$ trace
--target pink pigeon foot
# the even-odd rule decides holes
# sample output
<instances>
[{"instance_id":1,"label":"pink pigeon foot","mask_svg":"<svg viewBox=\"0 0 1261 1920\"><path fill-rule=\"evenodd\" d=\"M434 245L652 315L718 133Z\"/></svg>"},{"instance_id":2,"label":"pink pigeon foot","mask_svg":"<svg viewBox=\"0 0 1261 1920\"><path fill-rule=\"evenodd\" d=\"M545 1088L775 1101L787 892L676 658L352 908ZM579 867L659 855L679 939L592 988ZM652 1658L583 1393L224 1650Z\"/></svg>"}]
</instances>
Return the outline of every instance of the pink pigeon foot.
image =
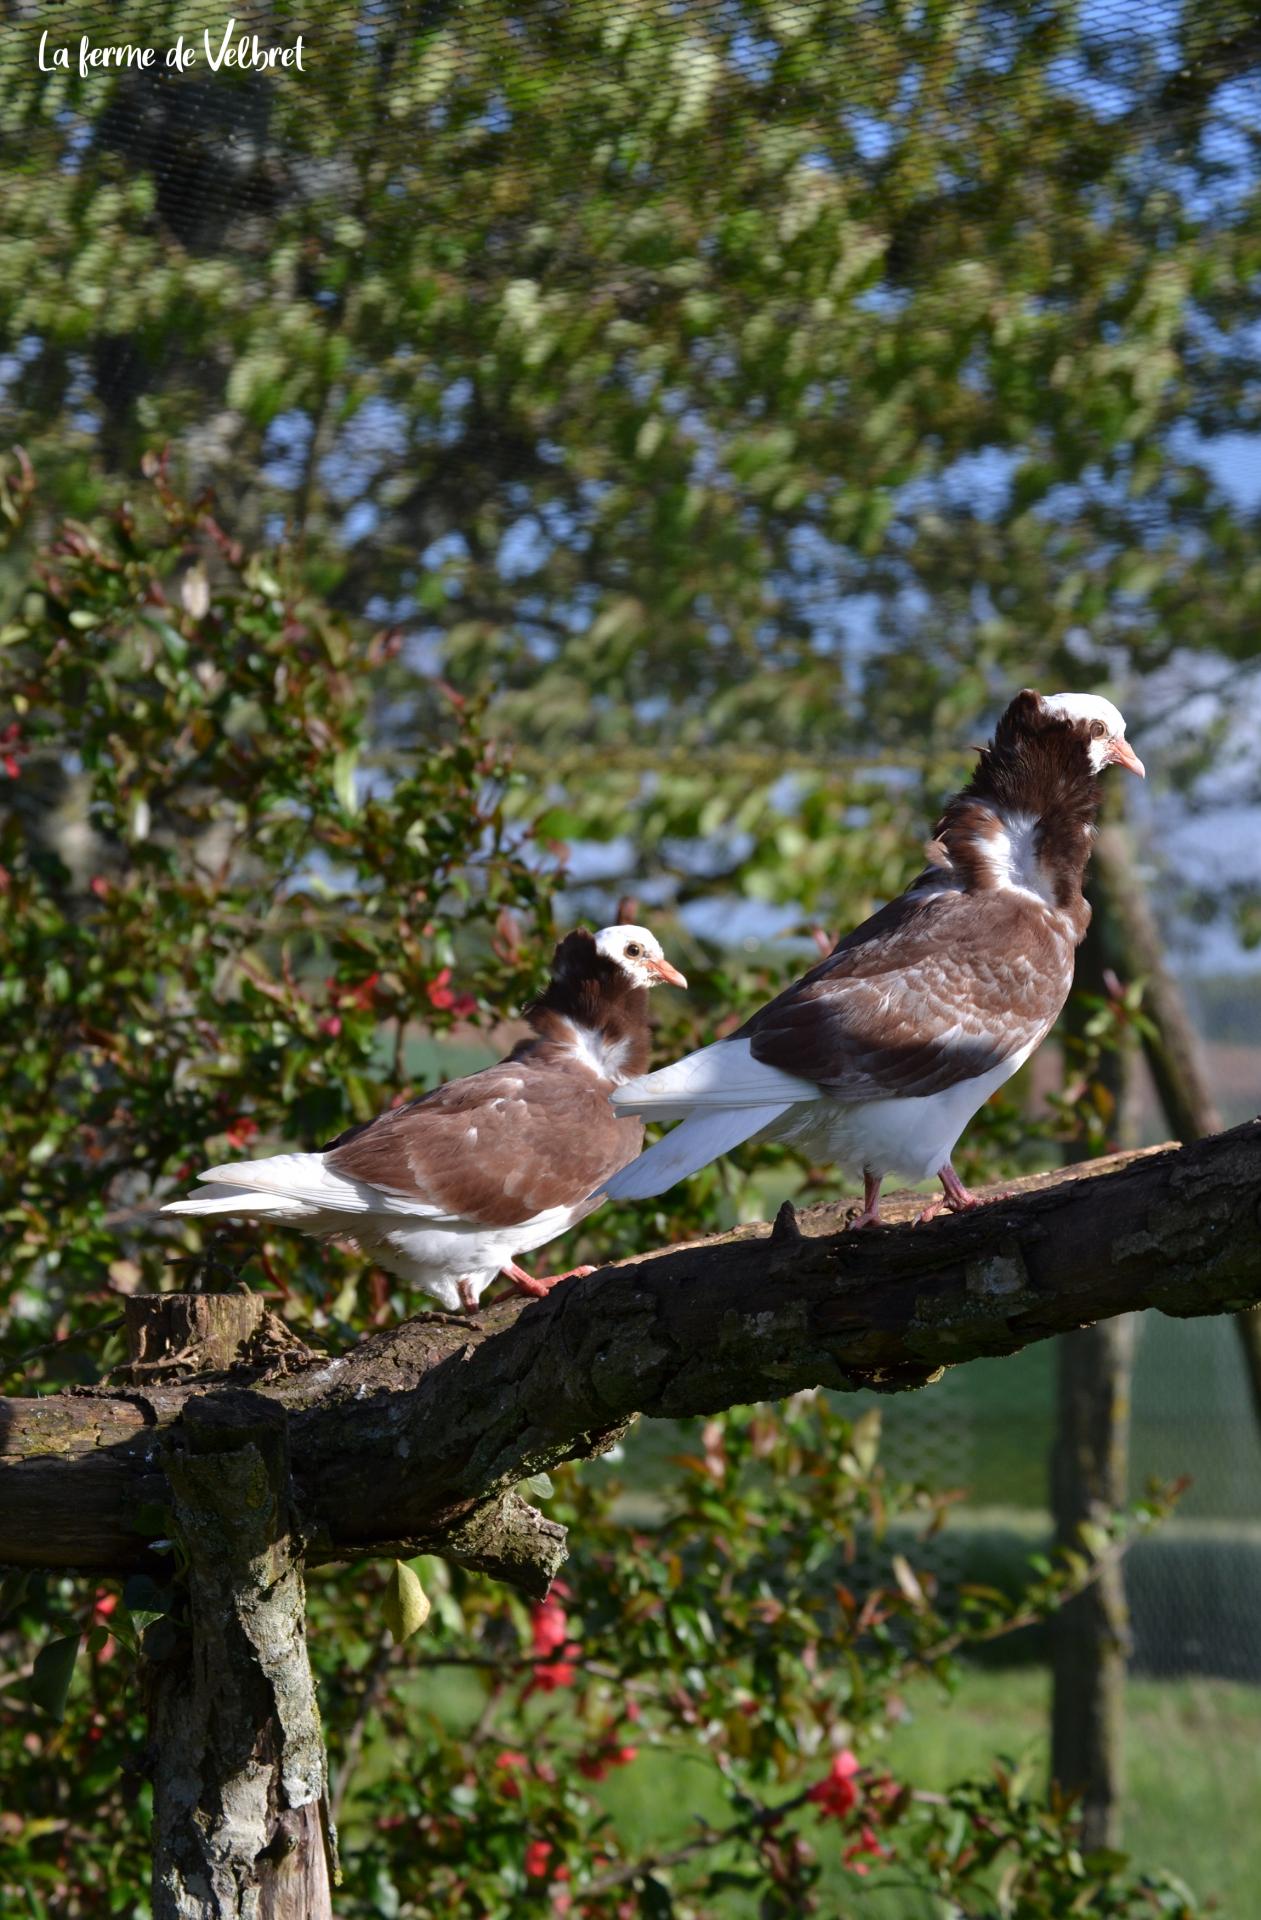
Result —
<instances>
[{"instance_id":1,"label":"pink pigeon foot","mask_svg":"<svg viewBox=\"0 0 1261 1920\"><path fill-rule=\"evenodd\" d=\"M864 1171L864 1201L862 1209L849 1222L848 1230L857 1230L884 1224L879 1208L879 1194L883 1176L874 1176Z\"/></svg>"},{"instance_id":2,"label":"pink pigeon foot","mask_svg":"<svg viewBox=\"0 0 1261 1920\"><path fill-rule=\"evenodd\" d=\"M916 1224L922 1224L935 1218L944 1211L963 1212L987 1204L987 1200L974 1194L964 1186L951 1165L948 1161L938 1174L944 1190L942 1195L933 1199L917 1217ZM988 1200L1000 1200L1010 1196L1007 1192L988 1196Z\"/></svg>"},{"instance_id":3,"label":"pink pigeon foot","mask_svg":"<svg viewBox=\"0 0 1261 1920\"><path fill-rule=\"evenodd\" d=\"M582 1265L561 1273L545 1276L532 1276L516 1262L508 1262L501 1268L502 1273L511 1280L518 1291L532 1298L543 1298L560 1282L569 1278L584 1277L596 1271L594 1266Z\"/></svg>"}]
</instances>

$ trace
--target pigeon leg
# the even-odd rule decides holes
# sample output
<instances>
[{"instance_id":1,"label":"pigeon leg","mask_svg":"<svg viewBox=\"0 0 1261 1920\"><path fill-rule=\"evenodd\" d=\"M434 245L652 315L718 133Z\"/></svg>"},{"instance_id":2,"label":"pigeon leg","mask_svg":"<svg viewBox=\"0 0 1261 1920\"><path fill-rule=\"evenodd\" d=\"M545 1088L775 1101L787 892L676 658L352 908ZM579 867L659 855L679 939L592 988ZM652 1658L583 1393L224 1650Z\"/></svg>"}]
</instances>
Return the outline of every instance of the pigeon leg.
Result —
<instances>
[{"instance_id":1,"label":"pigeon leg","mask_svg":"<svg viewBox=\"0 0 1261 1920\"><path fill-rule=\"evenodd\" d=\"M864 1200L862 1209L849 1223L849 1230L855 1230L884 1224L879 1209L879 1194L883 1176L874 1175L864 1170Z\"/></svg>"},{"instance_id":2,"label":"pigeon leg","mask_svg":"<svg viewBox=\"0 0 1261 1920\"><path fill-rule=\"evenodd\" d=\"M595 1266L583 1265L559 1274L544 1276L532 1276L515 1261L510 1261L501 1268L501 1272L512 1281L517 1290L529 1297L538 1298L545 1297L551 1289L565 1279L583 1277L596 1271Z\"/></svg>"},{"instance_id":3,"label":"pigeon leg","mask_svg":"<svg viewBox=\"0 0 1261 1920\"><path fill-rule=\"evenodd\" d=\"M478 1297L469 1278L463 1277L457 1283L459 1293L462 1305L465 1311L470 1312L476 1311L478 1306Z\"/></svg>"},{"instance_id":4,"label":"pigeon leg","mask_svg":"<svg viewBox=\"0 0 1261 1920\"><path fill-rule=\"evenodd\" d=\"M944 1211L961 1212L985 1205L987 1201L969 1191L959 1178L949 1161L939 1172L944 1191L942 1195L933 1199L917 1217L916 1224L922 1224L935 1218ZM1007 1192L989 1195L988 1200L999 1200L1013 1196Z\"/></svg>"},{"instance_id":5,"label":"pigeon leg","mask_svg":"<svg viewBox=\"0 0 1261 1920\"><path fill-rule=\"evenodd\" d=\"M944 1211L961 1212L985 1204L964 1186L949 1161L938 1172L944 1190L942 1195L931 1200L917 1217L916 1224L923 1224L937 1217Z\"/></svg>"},{"instance_id":6,"label":"pigeon leg","mask_svg":"<svg viewBox=\"0 0 1261 1920\"><path fill-rule=\"evenodd\" d=\"M944 1205L953 1211L963 1211L984 1203L966 1188L954 1170L952 1164L948 1161L938 1174L944 1190Z\"/></svg>"}]
</instances>

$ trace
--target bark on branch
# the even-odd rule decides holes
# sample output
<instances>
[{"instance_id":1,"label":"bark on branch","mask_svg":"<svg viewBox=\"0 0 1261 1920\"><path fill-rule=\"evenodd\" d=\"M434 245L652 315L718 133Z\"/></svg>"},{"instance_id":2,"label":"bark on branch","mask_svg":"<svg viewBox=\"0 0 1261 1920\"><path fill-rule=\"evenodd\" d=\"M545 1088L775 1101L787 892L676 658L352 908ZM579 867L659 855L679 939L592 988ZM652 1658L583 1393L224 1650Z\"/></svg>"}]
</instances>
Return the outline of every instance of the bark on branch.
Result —
<instances>
[{"instance_id":1,"label":"bark on branch","mask_svg":"<svg viewBox=\"0 0 1261 1920\"><path fill-rule=\"evenodd\" d=\"M469 1319L429 1314L367 1339L346 1356L298 1367L286 1353L229 1376L284 1409L308 1563L360 1554L433 1551L541 1593L564 1557L564 1534L512 1491L526 1475L604 1450L636 1415L682 1416L784 1395L806 1387L904 1389L926 1385L943 1367L1015 1351L1037 1340L1139 1308L1185 1317L1236 1311L1261 1300L1261 1124L1255 1122L1189 1147L1123 1155L1019 1183L1023 1191L967 1216L865 1234L843 1233L844 1208L826 1207L800 1216L801 1234L758 1227L607 1268L538 1302L504 1301ZM165 1438L198 1400L224 1390L212 1375L0 1403L0 1563L121 1572L147 1565L151 1551L134 1523L142 1505L170 1504L162 1463Z\"/></svg>"}]
</instances>

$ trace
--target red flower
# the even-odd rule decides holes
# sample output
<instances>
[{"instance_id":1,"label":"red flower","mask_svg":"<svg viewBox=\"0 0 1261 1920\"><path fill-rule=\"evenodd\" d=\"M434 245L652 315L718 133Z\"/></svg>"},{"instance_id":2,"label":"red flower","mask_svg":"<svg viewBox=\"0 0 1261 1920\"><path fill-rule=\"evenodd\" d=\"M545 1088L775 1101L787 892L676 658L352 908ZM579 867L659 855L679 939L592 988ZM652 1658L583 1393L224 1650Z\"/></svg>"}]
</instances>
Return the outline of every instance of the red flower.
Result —
<instances>
[{"instance_id":1,"label":"red flower","mask_svg":"<svg viewBox=\"0 0 1261 1920\"><path fill-rule=\"evenodd\" d=\"M90 889L97 898L104 899L108 897L112 891L111 882L105 876L95 875L89 882Z\"/></svg>"},{"instance_id":2,"label":"red flower","mask_svg":"<svg viewBox=\"0 0 1261 1920\"><path fill-rule=\"evenodd\" d=\"M818 1806L822 1814L829 1817L842 1818L851 1811L858 1799L858 1791L853 1782L853 1776L859 1772L859 1762L851 1750L845 1749L834 1755L827 1777L807 1790L806 1798Z\"/></svg>"},{"instance_id":3,"label":"red flower","mask_svg":"<svg viewBox=\"0 0 1261 1920\"><path fill-rule=\"evenodd\" d=\"M259 1129L258 1123L249 1115L237 1117L225 1131L225 1136L229 1144L235 1149L242 1150L258 1135Z\"/></svg>"},{"instance_id":4,"label":"red flower","mask_svg":"<svg viewBox=\"0 0 1261 1920\"><path fill-rule=\"evenodd\" d=\"M634 1746L615 1746L609 1745L580 1757L577 1762L578 1770L586 1778L596 1781L603 1780L612 1768L630 1764L637 1758L638 1748Z\"/></svg>"},{"instance_id":5,"label":"red flower","mask_svg":"<svg viewBox=\"0 0 1261 1920\"><path fill-rule=\"evenodd\" d=\"M323 1016L318 1023L319 1030L331 1037L335 1038L339 1036L342 1030L342 1022L340 1016L334 1013Z\"/></svg>"},{"instance_id":6,"label":"red flower","mask_svg":"<svg viewBox=\"0 0 1261 1920\"><path fill-rule=\"evenodd\" d=\"M521 1790L519 1782L511 1776L517 1770L528 1770L529 1763L526 1755L518 1751L506 1750L498 1755L494 1763L496 1769L502 1770L503 1776L498 1783L499 1790L503 1797L514 1800L520 1798Z\"/></svg>"},{"instance_id":7,"label":"red flower","mask_svg":"<svg viewBox=\"0 0 1261 1920\"><path fill-rule=\"evenodd\" d=\"M578 1644L568 1639L568 1625L566 1613L558 1594L569 1591L558 1582L549 1596L531 1610L531 1631L533 1652L541 1664L536 1669L526 1693L534 1691L550 1692L573 1685L577 1668L572 1663L580 1651ZM550 1657L561 1652L567 1657L558 1661Z\"/></svg>"},{"instance_id":8,"label":"red flower","mask_svg":"<svg viewBox=\"0 0 1261 1920\"><path fill-rule=\"evenodd\" d=\"M569 1660L542 1665L537 1668L527 1691L538 1690L546 1693L573 1686L577 1669ZM576 1643L570 1643L564 1650L567 1654L576 1655L579 1650Z\"/></svg>"},{"instance_id":9,"label":"red flower","mask_svg":"<svg viewBox=\"0 0 1261 1920\"><path fill-rule=\"evenodd\" d=\"M531 1613L532 1646L536 1655L545 1656L559 1650L568 1639L568 1625L565 1610L559 1599L552 1595L534 1606Z\"/></svg>"},{"instance_id":10,"label":"red flower","mask_svg":"<svg viewBox=\"0 0 1261 1920\"><path fill-rule=\"evenodd\" d=\"M369 1010L373 1003L376 988L380 978L380 971L375 971L359 982L351 984L339 984L332 976L326 980L326 988L331 999L337 1004L343 1006L352 1005L362 1010Z\"/></svg>"},{"instance_id":11,"label":"red flower","mask_svg":"<svg viewBox=\"0 0 1261 1920\"><path fill-rule=\"evenodd\" d=\"M890 1857L890 1850L881 1843L874 1829L869 1824L861 1828L860 1838L844 1849L842 1856L843 1863L859 1876L865 1876L869 1870L868 1860Z\"/></svg>"},{"instance_id":12,"label":"red flower","mask_svg":"<svg viewBox=\"0 0 1261 1920\"><path fill-rule=\"evenodd\" d=\"M451 968L446 966L427 984L426 991L430 1003L435 1009L449 1011L457 1018L468 1017L476 1008L476 997L470 994L457 995L450 986Z\"/></svg>"},{"instance_id":13,"label":"red flower","mask_svg":"<svg viewBox=\"0 0 1261 1920\"><path fill-rule=\"evenodd\" d=\"M540 1879L548 1877L549 1868L548 1864L553 1850L551 1843L541 1840L533 1840L528 1843L525 1851L524 1868L527 1878Z\"/></svg>"}]
</instances>

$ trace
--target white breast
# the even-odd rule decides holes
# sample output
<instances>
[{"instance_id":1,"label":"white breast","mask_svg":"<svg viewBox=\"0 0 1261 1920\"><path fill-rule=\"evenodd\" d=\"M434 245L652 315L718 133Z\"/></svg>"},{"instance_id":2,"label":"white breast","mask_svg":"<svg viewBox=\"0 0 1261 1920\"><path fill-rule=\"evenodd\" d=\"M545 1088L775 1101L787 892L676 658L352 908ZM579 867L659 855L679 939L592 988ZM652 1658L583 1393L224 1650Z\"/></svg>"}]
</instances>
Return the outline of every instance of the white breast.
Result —
<instances>
[{"instance_id":1,"label":"white breast","mask_svg":"<svg viewBox=\"0 0 1261 1920\"><path fill-rule=\"evenodd\" d=\"M765 1130L763 1137L792 1144L813 1157L831 1162L857 1180L867 1173L883 1176L891 1172L916 1181L933 1177L948 1161L967 1123L997 1088L1010 1079L1038 1045L1041 1036L988 1072L927 1096L893 1098L849 1105L825 1098L816 1105L795 1106Z\"/></svg>"}]
</instances>

